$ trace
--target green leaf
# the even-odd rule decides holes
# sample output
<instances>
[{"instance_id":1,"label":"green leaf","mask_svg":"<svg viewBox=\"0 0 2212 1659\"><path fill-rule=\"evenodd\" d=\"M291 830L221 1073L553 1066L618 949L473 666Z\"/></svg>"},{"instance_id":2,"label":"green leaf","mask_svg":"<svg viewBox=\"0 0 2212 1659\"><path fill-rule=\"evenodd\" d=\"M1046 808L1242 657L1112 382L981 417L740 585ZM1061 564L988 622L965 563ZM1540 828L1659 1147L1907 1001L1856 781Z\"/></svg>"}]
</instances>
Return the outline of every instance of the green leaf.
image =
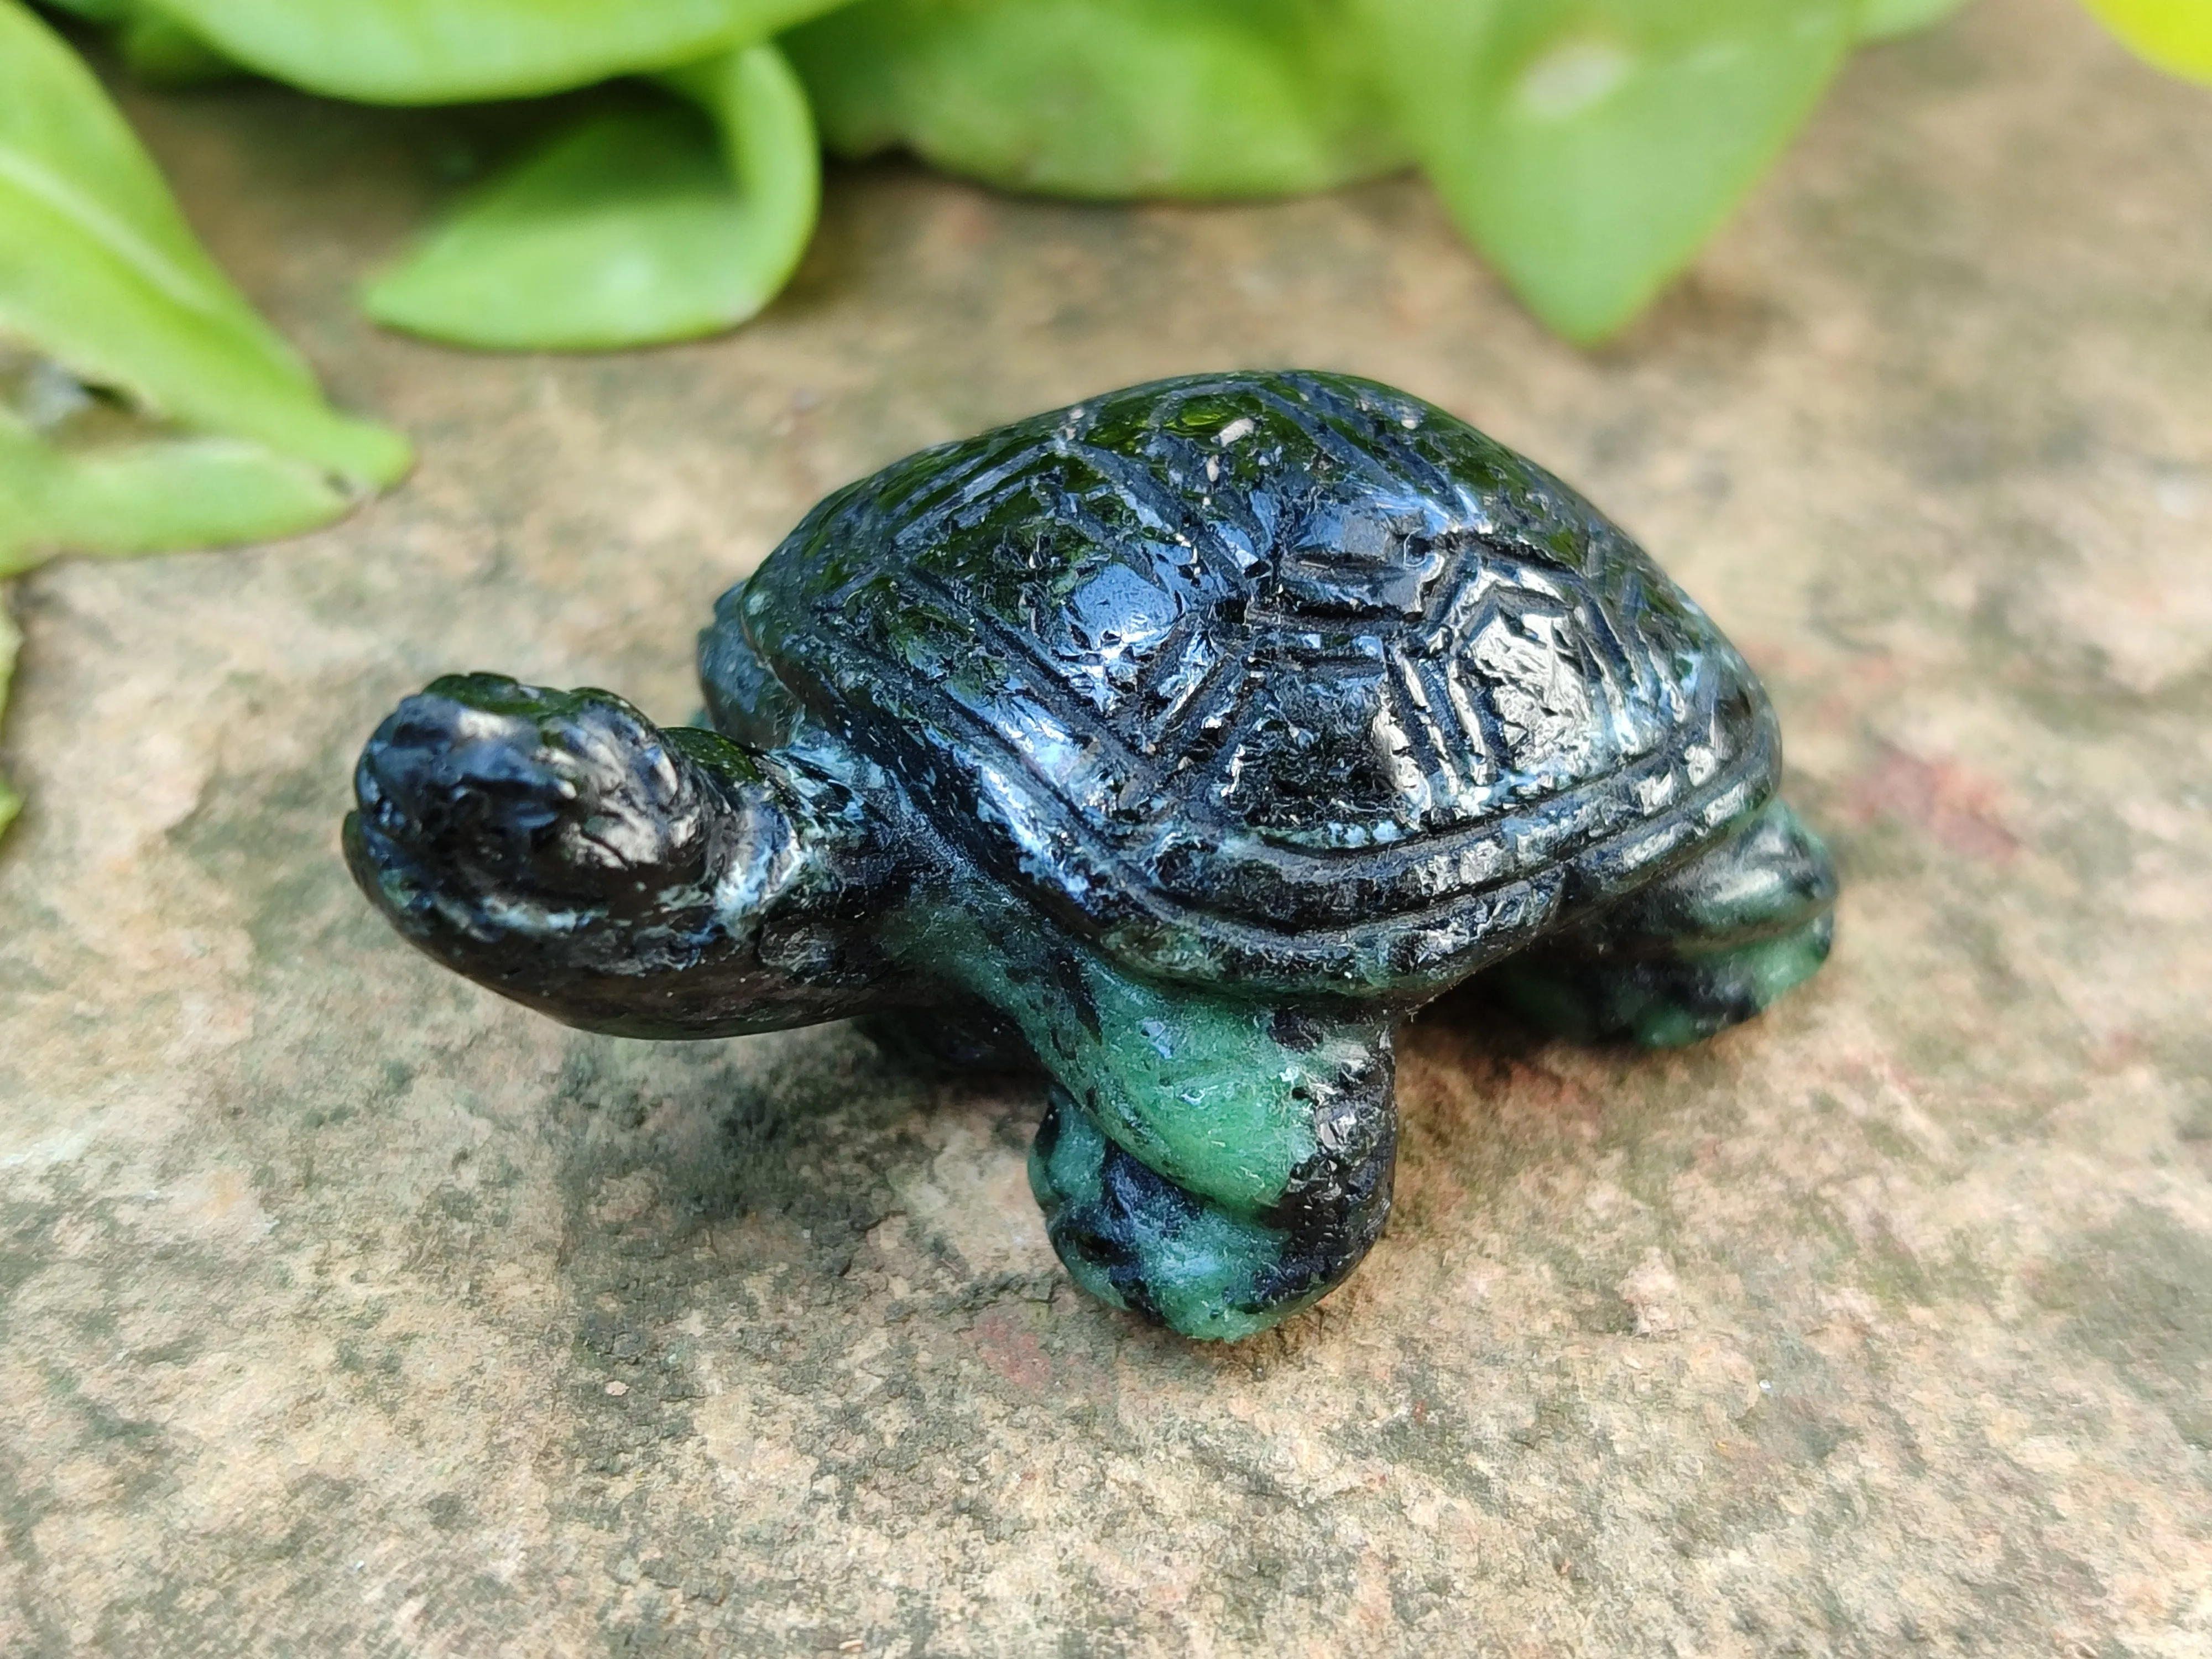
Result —
<instances>
[{"instance_id":1,"label":"green leaf","mask_svg":"<svg viewBox=\"0 0 2212 1659\"><path fill-rule=\"evenodd\" d=\"M1085 198L1265 196L1323 188L1404 164L1411 157L1391 120L1354 0L860 0L786 38L833 150L854 157L901 145L946 168L1009 188Z\"/></svg>"},{"instance_id":2,"label":"green leaf","mask_svg":"<svg viewBox=\"0 0 2212 1659\"><path fill-rule=\"evenodd\" d=\"M204 85L238 75L239 66L220 54L191 30L163 13L141 8L123 21L115 38L120 54L136 82L165 88L182 88Z\"/></svg>"},{"instance_id":3,"label":"green leaf","mask_svg":"<svg viewBox=\"0 0 2212 1659\"><path fill-rule=\"evenodd\" d=\"M665 77L713 118L677 106L603 116L585 124L492 185L434 232L407 263L374 283L363 297L370 315L381 323L449 343L495 349L587 349L629 346L719 332L754 315L781 289L804 252L819 207L819 152L804 92L776 48L763 44Z\"/></svg>"},{"instance_id":4,"label":"green leaf","mask_svg":"<svg viewBox=\"0 0 2212 1659\"><path fill-rule=\"evenodd\" d=\"M2085 0L2088 9L2133 52L2154 66L2177 76L2212 85L2212 0Z\"/></svg>"},{"instance_id":5,"label":"green leaf","mask_svg":"<svg viewBox=\"0 0 2212 1659\"><path fill-rule=\"evenodd\" d=\"M167 549L252 542L306 531L345 513L353 500L320 470L236 438L173 435L75 449L41 441L26 424L0 411L0 576L16 574L59 550L124 556Z\"/></svg>"},{"instance_id":6,"label":"green leaf","mask_svg":"<svg viewBox=\"0 0 2212 1659\"><path fill-rule=\"evenodd\" d=\"M64 365L81 380L117 390L147 411L184 425L239 435L331 472L356 490L390 482L406 469L406 444L389 430L337 416L325 407L307 368L252 311L198 245L151 162L88 72L58 38L13 0L0 0L0 341L17 340Z\"/></svg>"},{"instance_id":7,"label":"green leaf","mask_svg":"<svg viewBox=\"0 0 2212 1659\"><path fill-rule=\"evenodd\" d=\"M233 59L273 78L331 95L377 103L433 103L520 96L574 87L628 73L657 70L763 40L837 0L161 0L161 7Z\"/></svg>"},{"instance_id":8,"label":"green leaf","mask_svg":"<svg viewBox=\"0 0 2212 1659\"><path fill-rule=\"evenodd\" d=\"M1896 38L1930 26L1957 11L1965 0L1863 0L1856 34L1861 40L1881 40Z\"/></svg>"},{"instance_id":9,"label":"green leaf","mask_svg":"<svg viewBox=\"0 0 2212 1659\"><path fill-rule=\"evenodd\" d=\"M1662 6L1639 0L1369 0L1388 50L1400 118L1453 216L1535 313L1569 339L1592 343L1622 327L1694 256L1804 120L1844 56L1859 19L1850 0L1709 0Z\"/></svg>"},{"instance_id":10,"label":"green leaf","mask_svg":"<svg viewBox=\"0 0 2212 1659\"><path fill-rule=\"evenodd\" d=\"M45 3L53 9L65 11L88 21L103 24L120 23L135 9L134 0L45 0Z\"/></svg>"}]
</instances>

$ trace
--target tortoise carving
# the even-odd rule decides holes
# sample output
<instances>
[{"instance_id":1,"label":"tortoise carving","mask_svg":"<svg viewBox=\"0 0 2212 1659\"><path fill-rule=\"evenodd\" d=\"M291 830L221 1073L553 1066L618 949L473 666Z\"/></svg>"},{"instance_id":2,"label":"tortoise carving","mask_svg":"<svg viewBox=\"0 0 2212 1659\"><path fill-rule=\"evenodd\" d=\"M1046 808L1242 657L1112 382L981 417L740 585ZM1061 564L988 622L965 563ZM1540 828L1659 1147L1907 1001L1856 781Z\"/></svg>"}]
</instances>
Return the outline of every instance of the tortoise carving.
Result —
<instances>
[{"instance_id":1,"label":"tortoise carving","mask_svg":"<svg viewBox=\"0 0 2212 1659\"><path fill-rule=\"evenodd\" d=\"M639 1037L717 1037L866 1015L882 1041L959 1063L1031 1057L1050 1081L1029 1172L1055 1250L1082 1287L1194 1338L1244 1337L1314 1302L1352 1271L1384 1224L1395 1149L1393 1030L1428 1000L1484 970L1537 1020L1571 1036L1674 1045L1747 1018L1814 970L1829 950L1835 882L1825 850L1777 796L1779 732L1758 680L1710 620L1638 548L1560 483L1442 410L1382 385L1331 374L1249 373L1178 379L1129 389L916 454L829 497L716 609L698 653L712 728L659 728L605 691L539 690L488 674L445 678L400 704L365 747L344 845L360 885L408 940L481 984L576 1026Z\"/></svg>"}]
</instances>

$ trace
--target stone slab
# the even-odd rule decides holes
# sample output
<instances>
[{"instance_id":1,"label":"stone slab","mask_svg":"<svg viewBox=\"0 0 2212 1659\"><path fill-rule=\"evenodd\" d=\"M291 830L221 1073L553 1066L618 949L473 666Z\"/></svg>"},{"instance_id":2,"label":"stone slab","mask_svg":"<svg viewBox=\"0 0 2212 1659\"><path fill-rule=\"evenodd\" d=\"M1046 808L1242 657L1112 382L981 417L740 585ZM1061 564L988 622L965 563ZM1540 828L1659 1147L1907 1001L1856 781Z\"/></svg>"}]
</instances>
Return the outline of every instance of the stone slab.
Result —
<instances>
[{"instance_id":1,"label":"stone slab","mask_svg":"<svg viewBox=\"0 0 2212 1659\"><path fill-rule=\"evenodd\" d=\"M834 173L823 234L787 298L728 339L618 357L475 357L375 334L347 292L530 116L348 111L253 88L130 102L213 247L349 403L404 424L423 453L410 484L330 532L252 551L52 567L15 592L27 642L3 760L31 799L0 871L0 1652L114 1654L1843 1655L2203 1656L2212 1649L2212 98L2134 65L2063 0L1984 0L1950 25L1858 58L1803 141L1679 289L1617 347L1579 356L1518 313L1411 179L1273 206L1113 210L1013 201L894 164ZM1230 1350L1188 1347L1074 1295L1044 1244L1021 1174L1036 1098L915 1083L841 1028L696 1047L633 1045L565 1031L436 972L369 915L336 856L351 755L383 709L434 672L472 666L621 688L664 719L690 712L689 640L708 605L823 490L916 446L1140 377L1293 362L1379 375L1448 405L1579 483L1661 556L1744 647L1782 707L1797 800L1834 841L1848 884L1832 968L1775 1014L1699 1050L1654 1058L1547 1044L1473 995L1435 1009L1406 1043L1399 1210L1349 1288L1275 1334Z\"/></svg>"}]
</instances>

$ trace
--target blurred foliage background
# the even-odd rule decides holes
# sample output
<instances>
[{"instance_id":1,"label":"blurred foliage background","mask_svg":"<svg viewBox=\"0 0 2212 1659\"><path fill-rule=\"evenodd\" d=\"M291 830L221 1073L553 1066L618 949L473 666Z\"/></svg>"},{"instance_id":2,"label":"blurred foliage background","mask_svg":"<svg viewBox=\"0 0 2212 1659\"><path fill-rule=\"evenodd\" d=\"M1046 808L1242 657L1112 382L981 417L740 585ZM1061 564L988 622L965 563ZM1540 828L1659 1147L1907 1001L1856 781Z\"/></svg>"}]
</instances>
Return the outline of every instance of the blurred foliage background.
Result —
<instances>
[{"instance_id":1,"label":"blurred foliage background","mask_svg":"<svg viewBox=\"0 0 2212 1659\"><path fill-rule=\"evenodd\" d=\"M53 0L48 18L0 0L0 576L63 550L110 556L264 539L322 524L405 472L410 450L398 434L328 409L308 370L210 261L75 43L105 40L127 74L171 88L252 73L329 97L402 106L531 98L629 77L650 95L593 110L476 191L361 296L380 324L478 349L605 349L695 337L738 325L773 300L804 254L819 205L821 151L854 158L896 149L1005 189L1091 198L1233 199L1313 191L1412 166L1422 170L1468 239L1543 321L1573 343L1598 343L1628 323L1693 256L1788 143L1855 46L1935 23L1960 0ZM2086 0L2130 49L2171 73L2212 82L2212 0ZM0 611L0 700L17 641ZM18 805L0 784L0 828Z\"/></svg>"}]
</instances>

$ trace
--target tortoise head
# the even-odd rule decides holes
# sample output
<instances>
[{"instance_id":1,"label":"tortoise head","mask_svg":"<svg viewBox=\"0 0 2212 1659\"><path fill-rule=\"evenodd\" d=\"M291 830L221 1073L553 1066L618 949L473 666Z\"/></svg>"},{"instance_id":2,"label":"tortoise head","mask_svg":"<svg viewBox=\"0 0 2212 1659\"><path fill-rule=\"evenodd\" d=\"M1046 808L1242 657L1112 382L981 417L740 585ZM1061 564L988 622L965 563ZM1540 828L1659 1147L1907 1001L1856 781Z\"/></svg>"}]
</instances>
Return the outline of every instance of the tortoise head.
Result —
<instances>
[{"instance_id":1,"label":"tortoise head","mask_svg":"<svg viewBox=\"0 0 2212 1659\"><path fill-rule=\"evenodd\" d=\"M445 677L401 703L368 740L355 772L358 809L349 832L349 854L368 860L379 876L371 896L395 895L388 878L438 893L459 925L477 934L513 927L525 914L552 917L587 905L630 915L653 907L670 884L710 885L720 839L708 809L712 787L632 706L603 692L545 690L490 674Z\"/></svg>"},{"instance_id":2,"label":"tortoise head","mask_svg":"<svg viewBox=\"0 0 2212 1659\"><path fill-rule=\"evenodd\" d=\"M626 702L605 691L537 689L498 675L445 677L401 703L368 741L355 771L356 810L345 819L347 862L362 890L404 937L447 967L572 1024L636 1035L700 1035L767 1029L854 1011L884 975L868 937L891 870L856 802L845 801L842 817L779 773L775 757L756 757L710 731L658 727ZM690 981L682 1000L667 994L671 974Z\"/></svg>"}]
</instances>

